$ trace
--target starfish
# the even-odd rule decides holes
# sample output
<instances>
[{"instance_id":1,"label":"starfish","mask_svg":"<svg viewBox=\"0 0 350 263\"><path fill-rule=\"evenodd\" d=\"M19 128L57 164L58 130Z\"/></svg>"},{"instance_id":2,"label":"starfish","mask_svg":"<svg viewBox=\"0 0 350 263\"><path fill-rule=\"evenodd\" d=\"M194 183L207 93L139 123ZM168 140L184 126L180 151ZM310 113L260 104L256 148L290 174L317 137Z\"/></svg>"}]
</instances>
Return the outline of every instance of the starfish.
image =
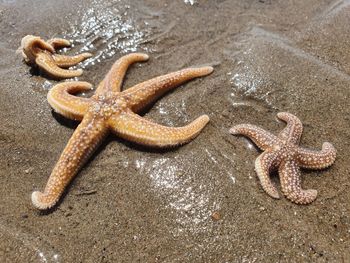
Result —
<instances>
[{"instance_id":1,"label":"starfish","mask_svg":"<svg viewBox=\"0 0 350 263\"><path fill-rule=\"evenodd\" d=\"M332 144L327 142L323 143L322 150L318 151L302 148L298 145L302 134L303 128L301 121L295 116L286 112L280 112L276 116L287 123L287 126L276 136L255 125L245 124L237 125L230 129L230 133L235 135L240 134L250 138L260 149L264 151L256 160L255 165L255 169L263 189L272 197L278 199L279 195L275 187L269 177L269 173L278 169L283 194L290 200L298 204L308 204L315 200L317 196L317 191L313 189L305 190L301 188L300 170L299 167L311 169L323 169L333 164L336 157L336 151Z\"/></svg>"},{"instance_id":2,"label":"starfish","mask_svg":"<svg viewBox=\"0 0 350 263\"><path fill-rule=\"evenodd\" d=\"M56 78L70 78L77 77L83 74L83 69L72 70L64 69L75 65L84 60L92 56L92 54L88 53L84 53L74 56L68 56L56 54L56 50L61 48L70 46L71 45L69 41L64 39L59 38L55 38L45 41L39 37L28 35L22 39L20 48L18 50L22 55L26 63L33 66L37 66L41 69L45 71L49 76Z\"/></svg>"},{"instance_id":3,"label":"starfish","mask_svg":"<svg viewBox=\"0 0 350 263\"><path fill-rule=\"evenodd\" d=\"M167 127L152 122L142 117L137 114L166 92L191 79L207 75L213 71L213 67L188 68L151 79L134 86L121 92L122 80L130 64L148 60L148 55L140 53L134 53L122 57L116 61L106 76L100 83L92 97L86 98L74 96L74 93L85 91L92 89L92 85L86 82L63 82L53 87L48 94L48 102L56 112L67 118L81 121L62 153L50 176L46 186L44 192L36 191L32 193L32 203L39 209L47 209L52 207L56 204L65 188L83 165L110 131L122 138L145 146L164 147L177 146L188 142L199 134L209 120L208 115L203 115L184 127Z\"/></svg>"}]
</instances>

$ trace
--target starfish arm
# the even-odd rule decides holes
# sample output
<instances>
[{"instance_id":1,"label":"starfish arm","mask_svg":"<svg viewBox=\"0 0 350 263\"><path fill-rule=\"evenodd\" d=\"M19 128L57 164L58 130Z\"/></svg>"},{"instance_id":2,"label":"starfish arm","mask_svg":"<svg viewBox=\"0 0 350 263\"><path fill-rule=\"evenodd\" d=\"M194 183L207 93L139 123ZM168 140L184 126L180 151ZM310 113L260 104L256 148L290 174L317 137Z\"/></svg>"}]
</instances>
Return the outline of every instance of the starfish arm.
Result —
<instances>
[{"instance_id":1,"label":"starfish arm","mask_svg":"<svg viewBox=\"0 0 350 263\"><path fill-rule=\"evenodd\" d=\"M290 200L295 203L300 204L308 204L312 202L316 199L317 195L317 191L313 189L305 190L301 188L300 174L300 170L297 164L294 160L283 160L279 168L279 173L281 184L282 190L285 196Z\"/></svg>"},{"instance_id":2,"label":"starfish arm","mask_svg":"<svg viewBox=\"0 0 350 263\"><path fill-rule=\"evenodd\" d=\"M241 124L235 126L230 129L230 133L234 135L242 135L247 137L251 139L261 150L265 150L270 147L274 147L273 146L277 141L277 137L271 133L257 126L249 124Z\"/></svg>"},{"instance_id":3,"label":"starfish arm","mask_svg":"<svg viewBox=\"0 0 350 263\"><path fill-rule=\"evenodd\" d=\"M28 39L32 39L32 42L28 42L30 43L29 46L34 49L38 49L46 50L52 53L55 52L55 51L51 45L43 40L39 37L32 37Z\"/></svg>"},{"instance_id":4,"label":"starfish arm","mask_svg":"<svg viewBox=\"0 0 350 263\"><path fill-rule=\"evenodd\" d=\"M56 65L63 68L67 68L73 66L86 59L91 57L93 55L90 53L84 53L73 56L59 55L58 54L52 55L53 59L54 60Z\"/></svg>"},{"instance_id":5,"label":"starfish arm","mask_svg":"<svg viewBox=\"0 0 350 263\"><path fill-rule=\"evenodd\" d=\"M325 142L322 147L322 151L309 150L311 149L298 148L296 157L299 165L304 168L315 169L322 169L328 167L334 163L336 156L336 150L332 144L327 142Z\"/></svg>"},{"instance_id":6,"label":"starfish arm","mask_svg":"<svg viewBox=\"0 0 350 263\"><path fill-rule=\"evenodd\" d=\"M91 90L93 86L87 82L64 82L59 84L58 84L51 89L48 93L47 98L49 103L54 110L58 113L62 115L67 118L77 120L81 120L86 112L90 104L91 100L92 99L79 97L71 95L72 94L84 91Z\"/></svg>"},{"instance_id":7,"label":"starfish arm","mask_svg":"<svg viewBox=\"0 0 350 263\"><path fill-rule=\"evenodd\" d=\"M285 121L288 125L279 133L278 137L282 139L286 139L290 142L295 143L299 143L302 134L303 128L303 126L299 118L298 118L292 114L285 112L281 112L277 114L277 117L281 120Z\"/></svg>"},{"instance_id":8,"label":"starfish arm","mask_svg":"<svg viewBox=\"0 0 350 263\"><path fill-rule=\"evenodd\" d=\"M80 76L84 72L80 69L76 70L67 70L59 68L56 64L51 55L47 54L43 52L44 53L39 53L35 61L37 65L51 76L53 77L60 78L71 78Z\"/></svg>"},{"instance_id":9,"label":"starfish arm","mask_svg":"<svg viewBox=\"0 0 350 263\"><path fill-rule=\"evenodd\" d=\"M102 95L103 93L110 92L118 92L121 90L121 86L125 75L129 66L134 63L139 62L147 61L149 57L147 54L139 53L133 53L124 56L119 59L115 62L110 70L105 77L96 90L96 94Z\"/></svg>"},{"instance_id":10,"label":"starfish arm","mask_svg":"<svg viewBox=\"0 0 350 263\"><path fill-rule=\"evenodd\" d=\"M138 112L161 96L168 91L185 82L192 79L210 74L214 69L211 67L204 67L200 68L191 68L185 69L158 77L152 79L139 84L123 92L124 93L123 97L129 101L129 104L133 111Z\"/></svg>"},{"instance_id":11,"label":"starfish arm","mask_svg":"<svg viewBox=\"0 0 350 263\"><path fill-rule=\"evenodd\" d=\"M47 41L47 43L51 45L55 50L60 49L62 48L71 46L71 45L70 41L66 40L67 39L58 38L54 38Z\"/></svg>"},{"instance_id":12,"label":"starfish arm","mask_svg":"<svg viewBox=\"0 0 350 263\"><path fill-rule=\"evenodd\" d=\"M255 164L255 170L260 181L262 187L267 194L274 198L279 199L279 195L277 190L273 183L272 182L269 174L274 167L277 154L276 152L271 152L265 151L256 159Z\"/></svg>"},{"instance_id":13,"label":"starfish arm","mask_svg":"<svg viewBox=\"0 0 350 263\"><path fill-rule=\"evenodd\" d=\"M62 153L49 178L46 186L44 192L36 191L32 193L32 202L36 208L44 210L52 207L57 203L65 188L96 149L102 140L108 133L108 129L104 126L104 122L103 120L88 116L81 123L77 128Z\"/></svg>"},{"instance_id":14,"label":"starfish arm","mask_svg":"<svg viewBox=\"0 0 350 263\"><path fill-rule=\"evenodd\" d=\"M50 52L51 53L55 52L54 48L49 44L43 40L39 37L37 37L30 35L26 35L28 36L23 37L21 41L21 47L18 49L22 51L22 53L23 57L26 62L30 64L34 64L35 62L36 57L38 53L42 52L42 50L46 50Z\"/></svg>"},{"instance_id":15,"label":"starfish arm","mask_svg":"<svg viewBox=\"0 0 350 263\"><path fill-rule=\"evenodd\" d=\"M206 115L203 115L184 127L168 127L157 124L147 120L132 112L129 111L117 116L110 118L109 123L110 128L119 136L123 138L146 146L163 147L177 146L178 145L184 144L196 137L208 122L210 118Z\"/></svg>"}]
</instances>

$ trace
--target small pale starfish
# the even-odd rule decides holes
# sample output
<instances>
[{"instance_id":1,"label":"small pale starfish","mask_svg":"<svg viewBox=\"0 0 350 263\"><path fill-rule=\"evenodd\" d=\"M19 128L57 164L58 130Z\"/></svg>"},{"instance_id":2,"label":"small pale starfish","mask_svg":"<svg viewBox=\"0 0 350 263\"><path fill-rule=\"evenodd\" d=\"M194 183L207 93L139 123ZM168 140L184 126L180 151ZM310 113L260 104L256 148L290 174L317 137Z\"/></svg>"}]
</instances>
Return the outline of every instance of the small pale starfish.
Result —
<instances>
[{"instance_id":1,"label":"small pale starfish","mask_svg":"<svg viewBox=\"0 0 350 263\"><path fill-rule=\"evenodd\" d=\"M207 75L213 71L213 67L189 68L154 78L134 86L120 93L123 78L130 64L148 60L148 55L139 53L135 53L124 56L117 61L100 84L91 98L84 98L71 95L75 93L89 90L93 87L88 82L64 82L57 85L48 92L48 101L54 110L67 118L81 121L67 145L53 170L43 193L36 191L32 193L32 201L35 207L42 209L48 209L55 205L65 188L83 165L110 131L123 138L146 146L161 147L166 147L180 145L188 142L199 134L209 120L208 115L203 115L184 127L167 127L152 122L136 114L167 92L177 86L191 79Z\"/></svg>"},{"instance_id":2,"label":"small pale starfish","mask_svg":"<svg viewBox=\"0 0 350 263\"><path fill-rule=\"evenodd\" d=\"M336 151L332 144L324 142L321 151L316 151L302 148L298 146L302 133L303 127L301 121L295 116L289 113L282 112L277 114L278 118L286 122L287 126L276 136L255 125L245 124L237 125L230 129L230 134L241 134L250 138L260 149L264 151L256 160L255 165L255 169L263 189L273 198L279 198L279 195L268 174L278 168L282 190L285 196L290 200L298 204L308 204L315 200L317 196L317 191L312 189L304 191L301 187L300 171L299 167L311 169L322 169L328 167L334 163L336 156Z\"/></svg>"},{"instance_id":3,"label":"small pale starfish","mask_svg":"<svg viewBox=\"0 0 350 263\"><path fill-rule=\"evenodd\" d=\"M55 38L45 41L39 37L28 35L22 39L20 48L18 50L22 55L26 63L33 66L37 66L41 69L45 71L49 76L56 78L70 78L77 77L83 74L83 69L74 70L70 70L66 69L77 64L82 61L92 56L92 54L88 53L84 53L74 56L68 56L56 54L56 50L61 48L70 46L71 45L69 41L64 39L59 38Z\"/></svg>"}]
</instances>

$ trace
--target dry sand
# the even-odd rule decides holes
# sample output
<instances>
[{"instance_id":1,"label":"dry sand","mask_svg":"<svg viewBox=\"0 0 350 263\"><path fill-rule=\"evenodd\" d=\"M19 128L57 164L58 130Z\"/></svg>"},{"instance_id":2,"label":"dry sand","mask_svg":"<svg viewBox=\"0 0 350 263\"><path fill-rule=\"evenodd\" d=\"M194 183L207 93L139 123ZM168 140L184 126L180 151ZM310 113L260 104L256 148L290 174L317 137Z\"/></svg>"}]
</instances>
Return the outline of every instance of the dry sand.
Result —
<instances>
[{"instance_id":1,"label":"dry sand","mask_svg":"<svg viewBox=\"0 0 350 263\"><path fill-rule=\"evenodd\" d=\"M349 188L350 89L350 2L325 0L297 1L270 1L199 0L193 5L182 0L110 1L97 0L75 1L32 1L0 0L0 186L0 262L350 262L350 194ZM160 100L146 113L146 117L164 125L181 126L206 112L212 121L194 141L180 148L160 152L140 147L111 136L74 180L57 208L47 213L36 211L30 201L31 191L43 188L54 165L77 124L53 114L46 100L47 91L58 82L46 79L23 63L15 53L22 37L28 34L40 35L45 38L64 37L73 40L75 46L66 53L73 54L86 50L93 53L96 57L83 63L86 72L80 79L96 84L102 79L114 61L125 53L140 51L150 53L151 61L130 68L124 88L152 77L190 66L209 64L216 66L213 74L181 86ZM247 139L230 135L227 130L234 124L250 122L277 133L285 126L274 118L279 111L288 111L300 117L304 124L302 146L320 149L324 141L331 141L338 150L338 158L332 167L323 171L303 171L303 187L318 189L318 199L308 206L298 206L283 198L275 201L262 191L254 171L254 162L259 152ZM277 175L274 179L279 187Z\"/></svg>"}]
</instances>

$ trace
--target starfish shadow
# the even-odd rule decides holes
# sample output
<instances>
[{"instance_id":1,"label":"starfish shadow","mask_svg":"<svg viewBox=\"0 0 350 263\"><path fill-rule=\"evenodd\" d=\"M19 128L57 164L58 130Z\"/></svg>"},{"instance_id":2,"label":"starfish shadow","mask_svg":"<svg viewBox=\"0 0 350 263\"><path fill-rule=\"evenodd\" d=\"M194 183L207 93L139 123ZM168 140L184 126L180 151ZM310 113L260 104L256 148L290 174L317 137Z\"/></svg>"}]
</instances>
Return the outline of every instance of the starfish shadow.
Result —
<instances>
[{"instance_id":1,"label":"starfish shadow","mask_svg":"<svg viewBox=\"0 0 350 263\"><path fill-rule=\"evenodd\" d=\"M107 140L110 142L114 141L122 144L128 148L131 149L146 153L152 153L161 154L169 152L173 152L177 150L182 145L179 145L171 147L164 147L166 148L158 147L150 147L135 143L123 139L116 136L112 134L110 134L107 139L106 142Z\"/></svg>"},{"instance_id":2,"label":"starfish shadow","mask_svg":"<svg viewBox=\"0 0 350 263\"><path fill-rule=\"evenodd\" d=\"M49 80L52 80L57 81L62 79L63 78L56 77L46 73L46 72L42 70L36 66L32 66L29 70L29 72L31 76L35 76L37 77L39 76ZM72 77L71 80L73 80ZM67 77L66 79L68 79Z\"/></svg>"},{"instance_id":3,"label":"starfish shadow","mask_svg":"<svg viewBox=\"0 0 350 263\"><path fill-rule=\"evenodd\" d=\"M39 73L41 73L39 69L40 68L35 67L31 67L29 70L29 73L33 76L40 76L41 74Z\"/></svg>"},{"instance_id":4,"label":"starfish shadow","mask_svg":"<svg viewBox=\"0 0 350 263\"><path fill-rule=\"evenodd\" d=\"M280 181L279 174L278 175L278 170L276 169L274 170L272 170L270 174L271 181L273 182L276 187L279 185ZM258 181L259 181L258 177L256 177Z\"/></svg>"},{"instance_id":5,"label":"starfish shadow","mask_svg":"<svg viewBox=\"0 0 350 263\"><path fill-rule=\"evenodd\" d=\"M66 118L58 113L57 113L53 110L52 109L51 113L55 120L62 125L63 125L67 127L72 129L76 129L80 122L78 121L73 120Z\"/></svg>"}]
</instances>

